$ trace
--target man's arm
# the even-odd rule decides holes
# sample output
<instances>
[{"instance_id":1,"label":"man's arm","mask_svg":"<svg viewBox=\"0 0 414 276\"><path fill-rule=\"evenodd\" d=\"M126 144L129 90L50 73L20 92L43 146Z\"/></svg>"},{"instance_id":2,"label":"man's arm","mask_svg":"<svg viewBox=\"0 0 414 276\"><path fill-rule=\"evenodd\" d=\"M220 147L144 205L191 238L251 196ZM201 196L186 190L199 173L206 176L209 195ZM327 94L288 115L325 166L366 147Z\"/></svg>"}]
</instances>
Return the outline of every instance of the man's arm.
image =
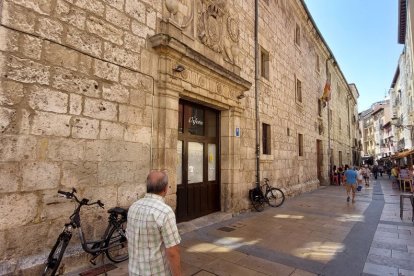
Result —
<instances>
[{"instance_id":1,"label":"man's arm","mask_svg":"<svg viewBox=\"0 0 414 276\"><path fill-rule=\"evenodd\" d=\"M166 248L166 252L167 258L169 262L171 271L173 276L181 276L181 269L180 258L179 245L176 245L169 248Z\"/></svg>"}]
</instances>

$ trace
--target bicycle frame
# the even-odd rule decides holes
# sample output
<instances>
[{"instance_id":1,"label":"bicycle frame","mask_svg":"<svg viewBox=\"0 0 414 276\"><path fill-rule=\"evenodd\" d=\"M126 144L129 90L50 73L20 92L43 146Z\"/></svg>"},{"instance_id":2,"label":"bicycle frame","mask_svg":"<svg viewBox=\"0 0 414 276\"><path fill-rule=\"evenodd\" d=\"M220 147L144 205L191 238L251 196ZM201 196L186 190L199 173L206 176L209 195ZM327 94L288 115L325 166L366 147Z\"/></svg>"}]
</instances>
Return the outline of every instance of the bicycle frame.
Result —
<instances>
[{"instance_id":1,"label":"bicycle frame","mask_svg":"<svg viewBox=\"0 0 414 276\"><path fill-rule=\"evenodd\" d=\"M69 218L69 222L65 224L63 230L58 237L56 242L49 254L45 264L43 276L53 276L59 268L62 259L66 249L73 235L73 232L77 227L82 248L85 252L92 255L91 263L96 265L95 259L102 254L106 254L109 260L116 263L124 261L128 258L128 251L119 252L116 248L114 252L110 249L121 246L120 249L126 249L128 245L124 245L127 240L124 226L127 222L127 210L119 207L116 207L108 210L109 215L106 229L101 239L88 241L86 239L82 229L80 211L83 206L99 205L102 209L105 205L99 200L95 202L89 203L89 199L84 198L80 201L75 194L77 189L72 188L72 192L57 191L59 194L69 199L73 199L78 204Z\"/></svg>"},{"instance_id":2,"label":"bicycle frame","mask_svg":"<svg viewBox=\"0 0 414 276\"><path fill-rule=\"evenodd\" d=\"M88 253L94 255L94 256L102 253L106 250L111 248L115 246L104 246L106 241L107 241L109 232L112 226L118 229L121 224L116 214L110 213L108 220L108 226L107 226L103 236L100 240L95 240L87 241L81 225L80 209L84 206L97 204L103 208L103 204L100 201L93 203L88 204L88 200L82 199L84 200L80 201L75 197L77 196L72 195L78 204L77 208L74 211L70 217L70 222L65 224L64 233L70 234L69 239L70 240L72 236L73 230L77 228L83 250Z\"/></svg>"},{"instance_id":3,"label":"bicycle frame","mask_svg":"<svg viewBox=\"0 0 414 276\"><path fill-rule=\"evenodd\" d=\"M266 179L264 184L260 186L260 191L262 194L262 196L266 202L267 198L266 199L265 195L271 188L268 182L268 180L267 182ZM265 188L265 189L262 188L266 187Z\"/></svg>"}]
</instances>

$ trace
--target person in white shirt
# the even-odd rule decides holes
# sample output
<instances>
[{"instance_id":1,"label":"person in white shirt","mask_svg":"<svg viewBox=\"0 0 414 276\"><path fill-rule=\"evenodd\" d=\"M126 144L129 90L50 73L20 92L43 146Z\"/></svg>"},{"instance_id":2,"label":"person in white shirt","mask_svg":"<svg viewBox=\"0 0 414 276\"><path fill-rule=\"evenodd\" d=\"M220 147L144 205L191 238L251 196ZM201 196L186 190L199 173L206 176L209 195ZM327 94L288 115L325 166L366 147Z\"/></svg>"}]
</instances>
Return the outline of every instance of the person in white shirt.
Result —
<instances>
[{"instance_id":1,"label":"person in white shirt","mask_svg":"<svg viewBox=\"0 0 414 276\"><path fill-rule=\"evenodd\" d=\"M181 240L177 227L174 211L164 201L168 187L168 177L165 172L157 171L152 171L147 178L147 194L142 198L137 201L129 208L128 215L128 223L127 230L129 261L129 276L167 275L180 276L181 274L179 244Z\"/></svg>"}]
</instances>

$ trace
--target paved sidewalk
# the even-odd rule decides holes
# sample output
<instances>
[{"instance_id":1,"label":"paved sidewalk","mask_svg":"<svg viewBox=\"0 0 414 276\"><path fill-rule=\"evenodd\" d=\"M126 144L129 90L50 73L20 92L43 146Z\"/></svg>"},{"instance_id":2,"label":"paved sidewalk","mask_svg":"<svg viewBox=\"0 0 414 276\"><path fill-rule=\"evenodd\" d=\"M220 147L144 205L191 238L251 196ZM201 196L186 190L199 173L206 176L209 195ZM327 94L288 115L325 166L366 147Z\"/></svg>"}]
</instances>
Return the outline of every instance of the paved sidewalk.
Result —
<instances>
[{"instance_id":1,"label":"paved sidewalk","mask_svg":"<svg viewBox=\"0 0 414 276\"><path fill-rule=\"evenodd\" d=\"M355 204L347 203L344 187L338 186L323 187L315 191L287 200L283 206L278 208L268 208L262 213L252 212L183 234L181 248L184 275L414 275L414 226L411 220L411 206L408 199L406 202L403 221L399 216L399 191L391 188L391 184L387 177L379 177L378 181L372 181L371 186L358 193ZM127 263L117 265L119 268L108 273L108 275L115 276L127 275Z\"/></svg>"}]
</instances>

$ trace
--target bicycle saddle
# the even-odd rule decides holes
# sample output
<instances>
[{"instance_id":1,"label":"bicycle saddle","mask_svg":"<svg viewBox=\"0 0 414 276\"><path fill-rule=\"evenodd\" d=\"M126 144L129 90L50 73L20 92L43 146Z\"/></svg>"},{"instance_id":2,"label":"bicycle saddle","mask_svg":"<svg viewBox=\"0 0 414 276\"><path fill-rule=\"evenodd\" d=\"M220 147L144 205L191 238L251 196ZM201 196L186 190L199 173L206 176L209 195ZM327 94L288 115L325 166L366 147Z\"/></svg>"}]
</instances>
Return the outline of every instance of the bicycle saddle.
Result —
<instances>
[{"instance_id":1,"label":"bicycle saddle","mask_svg":"<svg viewBox=\"0 0 414 276\"><path fill-rule=\"evenodd\" d=\"M127 215L128 211L128 209L123 208L119 207L115 207L110 209L109 208L108 213L113 213L123 215Z\"/></svg>"}]
</instances>

